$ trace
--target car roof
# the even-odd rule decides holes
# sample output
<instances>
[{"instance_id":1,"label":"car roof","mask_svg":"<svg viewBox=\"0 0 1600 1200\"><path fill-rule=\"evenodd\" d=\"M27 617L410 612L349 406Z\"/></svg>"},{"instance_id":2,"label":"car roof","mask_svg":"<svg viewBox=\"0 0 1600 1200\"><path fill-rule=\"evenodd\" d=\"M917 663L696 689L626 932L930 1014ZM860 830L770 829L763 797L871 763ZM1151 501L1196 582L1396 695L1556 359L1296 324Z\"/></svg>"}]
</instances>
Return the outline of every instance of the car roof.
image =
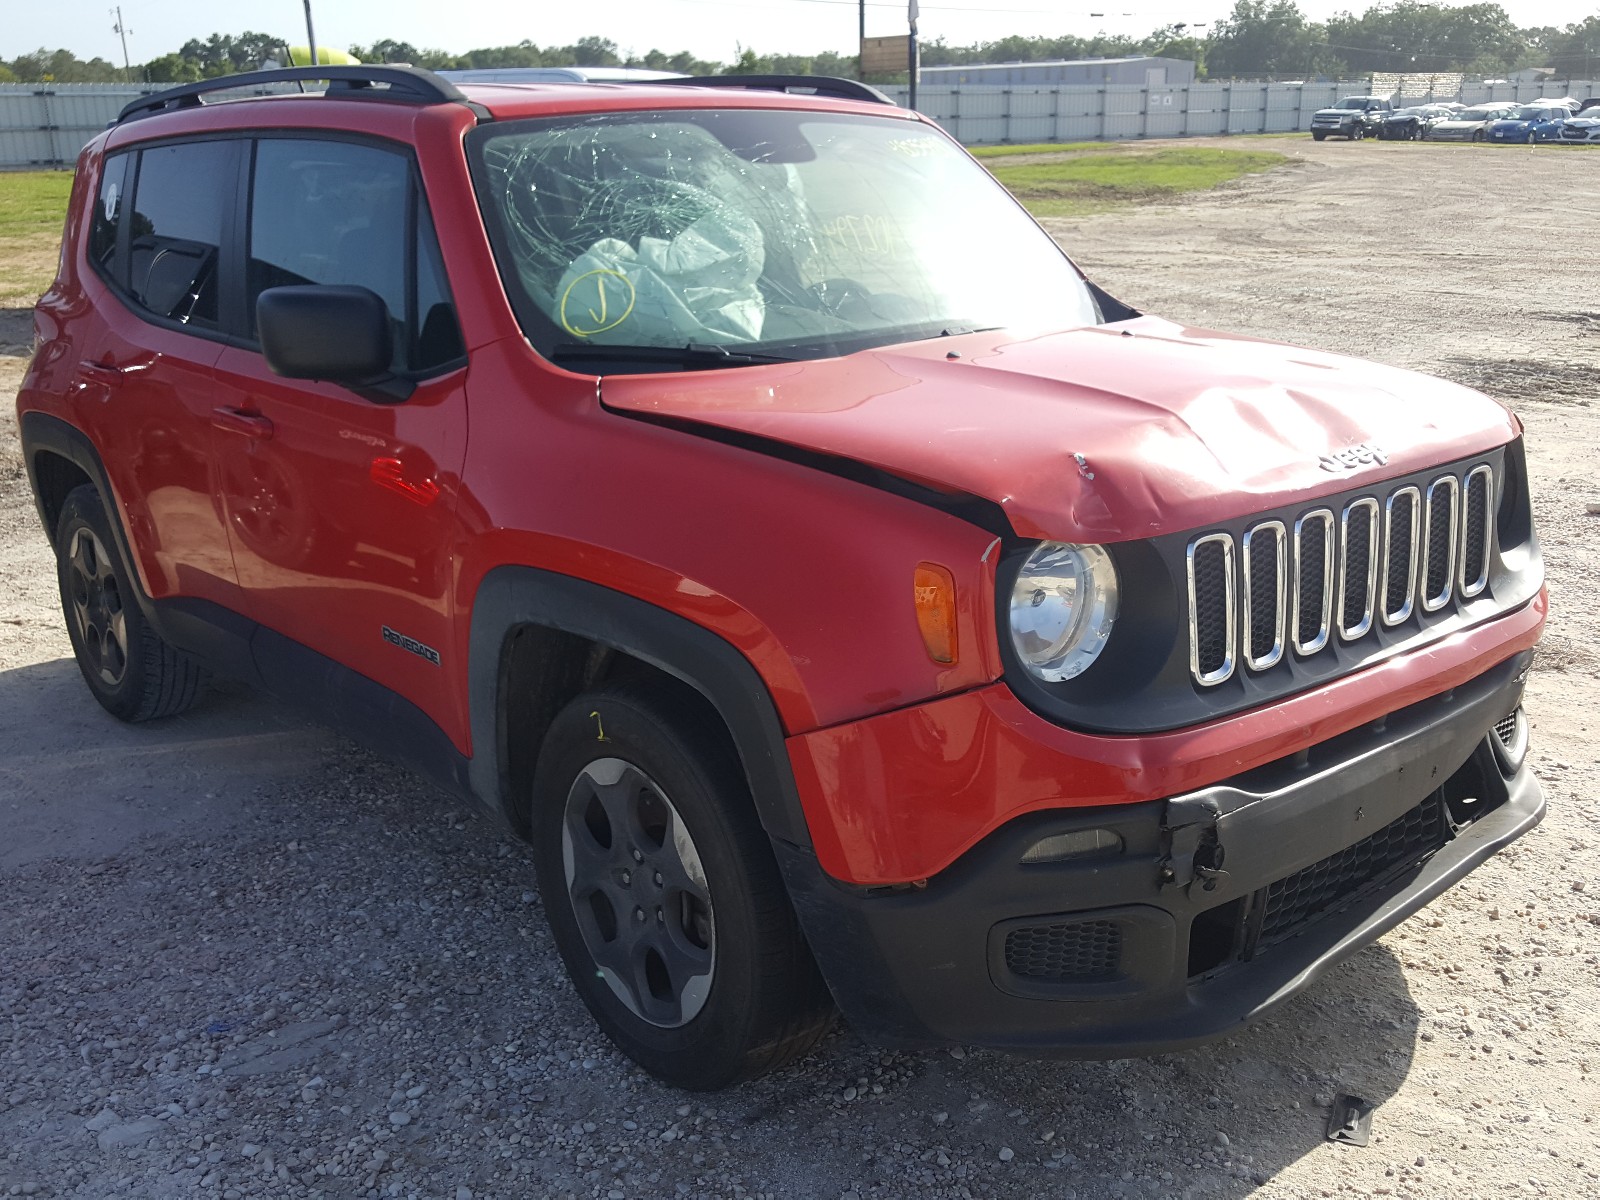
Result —
<instances>
[{"instance_id":1,"label":"car roof","mask_svg":"<svg viewBox=\"0 0 1600 1200\"><path fill-rule=\"evenodd\" d=\"M913 116L908 110L865 101L777 91L635 83L463 83L462 92L470 100L482 105L497 120L616 111L655 111L667 109L717 108L851 110L874 115Z\"/></svg>"},{"instance_id":2,"label":"car roof","mask_svg":"<svg viewBox=\"0 0 1600 1200\"><path fill-rule=\"evenodd\" d=\"M109 141L116 143L206 129L270 128L279 126L365 129L393 134L421 114L444 108L473 112L479 122L595 113L730 108L848 111L909 120L922 119L869 86L850 80L813 76L765 75L664 78L623 82L556 81L535 83L457 83L430 72L400 65L339 66L269 70L185 84L140 98L127 105L113 124ZM325 91L287 91L288 85L320 84L326 79Z\"/></svg>"}]
</instances>

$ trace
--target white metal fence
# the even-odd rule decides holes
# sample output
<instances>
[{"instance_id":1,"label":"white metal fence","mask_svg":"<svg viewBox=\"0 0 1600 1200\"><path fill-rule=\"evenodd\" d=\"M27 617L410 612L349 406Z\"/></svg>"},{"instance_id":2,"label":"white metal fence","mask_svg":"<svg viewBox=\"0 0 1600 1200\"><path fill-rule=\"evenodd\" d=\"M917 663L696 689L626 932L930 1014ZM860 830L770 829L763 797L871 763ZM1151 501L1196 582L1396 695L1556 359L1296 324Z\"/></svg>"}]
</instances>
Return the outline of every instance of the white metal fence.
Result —
<instances>
[{"instance_id":1,"label":"white metal fence","mask_svg":"<svg viewBox=\"0 0 1600 1200\"><path fill-rule=\"evenodd\" d=\"M1097 86L1091 87L1007 86L918 87L918 107L964 144L1018 144L1307 131L1314 113L1346 96L1368 94L1368 80L1325 83L1206 83L1180 87ZM1585 99L1597 93L1595 82L1575 81L1556 83L1467 83L1449 93L1405 95L1396 98L1397 105L1444 101L1467 103L1526 101L1548 96ZM900 103L906 102L906 87L882 88Z\"/></svg>"},{"instance_id":2,"label":"white metal fence","mask_svg":"<svg viewBox=\"0 0 1600 1200\"><path fill-rule=\"evenodd\" d=\"M1207 83L1181 87L1005 85L919 86L919 108L965 144L1060 142L1306 131L1313 113L1344 96L1367 94L1368 80L1329 83ZM130 100L162 89L157 85L85 84L0 84L0 168L70 167L82 146L110 123ZM1584 99L1596 94L1595 82L1577 81L1564 83L1465 83L1457 93L1405 95L1403 103L1455 100L1470 104L1489 101L1526 101L1546 96ZM903 86L882 89L904 104L907 88Z\"/></svg>"}]
</instances>

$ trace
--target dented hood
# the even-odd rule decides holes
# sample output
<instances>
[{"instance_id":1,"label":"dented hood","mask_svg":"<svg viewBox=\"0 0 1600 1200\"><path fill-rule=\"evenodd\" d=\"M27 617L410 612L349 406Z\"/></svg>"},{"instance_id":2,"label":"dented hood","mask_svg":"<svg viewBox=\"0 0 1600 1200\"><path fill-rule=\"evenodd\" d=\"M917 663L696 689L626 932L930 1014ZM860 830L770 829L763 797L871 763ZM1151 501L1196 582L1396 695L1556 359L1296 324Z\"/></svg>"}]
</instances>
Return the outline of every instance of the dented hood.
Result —
<instances>
[{"instance_id":1,"label":"dented hood","mask_svg":"<svg viewBox=\"0 0 1600 1200\"><path fill-rule=\"evenodd\" d=\"M993 501L1022 537L1111 542L1183 530L1345 490L1361 479L1403 474L1501 445L1517 435L1513 420L1499 405L1472 390L1419 374L1353 359L1142 318L1022 340L1001 332L965 335L863 352L841 358L668 376L608 375L601 384L602 403L611 409L718 428L862 462L922 484ZM1362 450L1339 462L1332 457L1363 445L1377 449L1384 463Z\"/></svg>"}]
</instances>

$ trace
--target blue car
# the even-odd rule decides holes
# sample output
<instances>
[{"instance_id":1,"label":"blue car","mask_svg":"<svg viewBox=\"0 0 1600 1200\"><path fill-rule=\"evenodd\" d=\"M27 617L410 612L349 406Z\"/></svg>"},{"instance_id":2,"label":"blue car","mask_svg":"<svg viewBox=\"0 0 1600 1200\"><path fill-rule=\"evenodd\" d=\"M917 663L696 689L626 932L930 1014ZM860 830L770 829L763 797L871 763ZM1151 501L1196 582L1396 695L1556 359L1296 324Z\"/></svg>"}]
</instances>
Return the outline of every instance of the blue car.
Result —
<instances>
[{"instance_id":1,"label":"blue car","mask_svg":"<svg viewBox=\"0 0 1600 1200\"><path fill-rule=\"evenodd\" d=\"M1499 143L1529 144L1560 141L1562 123L1573 115L1572 105L1563 104L1533 104L1521 106L1506 117L1493 122L1488 128L1487 141Z\"/></svg>"}]
</instances>

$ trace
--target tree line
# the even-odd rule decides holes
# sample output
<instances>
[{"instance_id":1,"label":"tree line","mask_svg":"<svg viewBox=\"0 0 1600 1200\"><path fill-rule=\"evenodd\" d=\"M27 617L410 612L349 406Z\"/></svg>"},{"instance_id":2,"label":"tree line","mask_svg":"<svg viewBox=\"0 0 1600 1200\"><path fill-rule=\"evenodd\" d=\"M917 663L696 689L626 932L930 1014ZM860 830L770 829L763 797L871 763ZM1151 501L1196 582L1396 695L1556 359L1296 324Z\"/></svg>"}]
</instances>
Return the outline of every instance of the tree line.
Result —
<instances>
[{"instance_id":1,"label":"tree line","mask_svg":"<svg viewBox=\"0 0 1600 1200\"><path fill-rule=\"evenodd\" d=\"M1378 72L1411 73L1456 72L1493 77L1531 66L1552 67L1561 78L1593 78L1600 61L1600 13L1564 27L1518 27L1497 2L1452 7L1407 0L1375 6L1358 15L1346 11L1320 23L1309 20L1293 0L1237 0L1230 16L1206 28L1177 22L1138 36L1009 37L957 47L937 38L922 44L923 65L962 65L1151 54L1196 61L1203 79L1342 78ZM564 46L539 46L529 40L457 54L389 39L348 48L363 62L405 62L432 69L585 66L624 66L694 74L762 72L856 76L857 57L829 52L817 55L762 54L743 48L731 64L699 59L686 51L632 53L606 37L586 37ZM267 60L285 62L285 38L254 32L189 40L176 51L131 67L133 79L150 82L185 82L254 69ZM40 50L0 62L0 82L116 82L126 78L123 69L100 57L82 61L67 50Z\"/></svg>"}]
</instances>

